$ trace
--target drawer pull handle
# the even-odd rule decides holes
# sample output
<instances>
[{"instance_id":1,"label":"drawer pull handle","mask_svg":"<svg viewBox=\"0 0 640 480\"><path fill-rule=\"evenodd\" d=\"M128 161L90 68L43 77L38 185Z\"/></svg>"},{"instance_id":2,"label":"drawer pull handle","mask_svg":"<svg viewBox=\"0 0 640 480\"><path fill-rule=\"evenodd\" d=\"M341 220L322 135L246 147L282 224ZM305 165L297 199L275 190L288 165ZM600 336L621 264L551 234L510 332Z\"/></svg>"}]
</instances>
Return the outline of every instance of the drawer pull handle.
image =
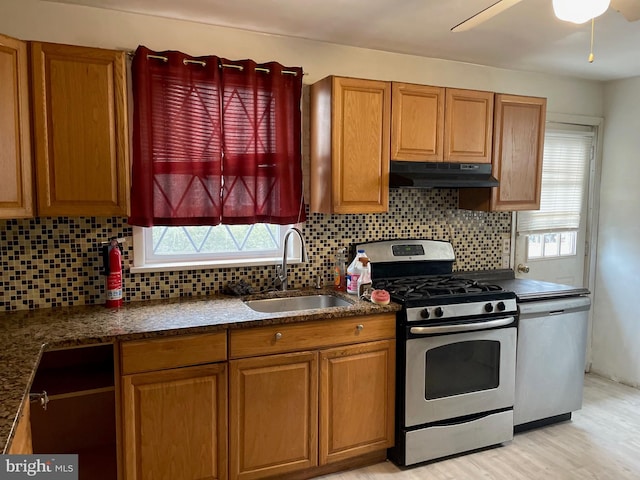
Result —
<instances>
[{"instance_id":1,"label":"drawer pull handle","mask_svg":"<svg viewBox=\"0 0 640 480\"><path fill-rule=\"evenodd\" d=\"M276 341L281 339L283 335L282 334L281 332L277 332L275 335L275 339Z\"/></svg>"},{"instance_id":2,"label":"drawer pull handle","mask_svg":"<svg viewBox=\"0 0 640 480\"><path fill-rule=\"evenodd\" d=\"M47 406L49 402L49 398L47 392L43 390L42 393L29 393L29 398L30 402L38 402L43 409L43 410L47 410Z\"/></svg>"},{"instance_id":3,"label":"drawer pull handle","mask_svg":"<svg viewBox=\"0 0 640 480\"><path fill-rule=\"evenodd\" d=\"M364 329L364 325L362 324L358 324L356 327L356 328L358 331L362 331Z\"/></svg>"}]
</instances>

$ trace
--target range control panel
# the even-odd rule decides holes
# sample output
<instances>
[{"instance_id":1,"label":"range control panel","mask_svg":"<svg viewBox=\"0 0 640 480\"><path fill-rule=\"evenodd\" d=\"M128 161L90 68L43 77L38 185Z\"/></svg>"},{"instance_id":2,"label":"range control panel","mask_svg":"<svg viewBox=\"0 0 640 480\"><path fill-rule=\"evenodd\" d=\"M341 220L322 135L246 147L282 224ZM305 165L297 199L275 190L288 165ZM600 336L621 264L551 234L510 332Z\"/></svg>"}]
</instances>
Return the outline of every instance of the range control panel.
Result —
<instances>
[{"instance_id":1,"label":"range control panel","mask_svg":"<svg viewBox=\"0 0 640 480\"><path fill-rule=\"evenodd\" d=\"M406 312L407 322L423 322L431 320L459 319L466 317L489 316L495 316L501 314L516 314L517 308L515 297L510 299L490 300L438 305L433 305L407 308Z\"/></svg>"}]
</instances>

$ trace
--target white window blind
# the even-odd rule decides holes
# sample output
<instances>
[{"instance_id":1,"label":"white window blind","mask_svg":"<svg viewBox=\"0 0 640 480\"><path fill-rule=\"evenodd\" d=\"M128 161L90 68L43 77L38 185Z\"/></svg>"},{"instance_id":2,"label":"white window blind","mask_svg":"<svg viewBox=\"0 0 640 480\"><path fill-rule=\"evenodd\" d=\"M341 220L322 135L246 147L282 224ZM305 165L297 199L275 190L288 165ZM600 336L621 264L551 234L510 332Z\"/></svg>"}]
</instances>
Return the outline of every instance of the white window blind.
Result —
<instances>
[{"instance_id":1,"label":"white window blind","mask_svg":"<svg viewBox=\"0 0 640 480\"><path fill-rule=\"evenodd\" d=\"M590 160L593 141L593 132L547 130L545 136L541 196L541 209L536 211L519 212L517 216L517 231L521 234L578 230L579 226L585 186L585 176L588 164Z\"/></svg>"}]
</instances>

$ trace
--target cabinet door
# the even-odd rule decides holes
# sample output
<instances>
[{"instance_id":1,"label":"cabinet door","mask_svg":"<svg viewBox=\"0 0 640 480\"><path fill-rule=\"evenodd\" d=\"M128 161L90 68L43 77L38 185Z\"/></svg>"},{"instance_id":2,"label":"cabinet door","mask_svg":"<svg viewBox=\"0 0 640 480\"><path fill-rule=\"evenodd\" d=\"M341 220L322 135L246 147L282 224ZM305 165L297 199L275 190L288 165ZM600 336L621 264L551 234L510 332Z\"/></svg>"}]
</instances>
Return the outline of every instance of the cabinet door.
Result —
<instances>
[{"instance_id":1,"label":"cabinet door","mask_svg":"<svg viewBox=\"0 0 640 480\"><path fill-rule=\"evenodd\" d=\"M33 42L31 46L33 86L35 152L37 169L39 214L44 216L77 215L95 216L126 215L128 211L128 138L126 107L126 76L124 52L73 46Z\"/></svg>"},{"instance_id":2,"label":"cabinet door","mask_svg":"<svg viewBox=\"0 0 640 480\"><path fill-rule=\"evenodd\" d=\"M399 83L393 82L392 87L392 120L391 143L391 159L407 161L426 161L437 162L443 160L445 88L437 87Z\"/></svg>"},{"instance_id":3,"label":"cabinet door","mask_svg":"<svg viewBox=\"0 0 640 480\"><path fill-rule=\"evenodd\" d=\"M0 218L25 218L33 216L32 176L29 113L28 76L26 43L0 34L0 172Z\"/></svg>"},{"instance_id":4,"label":"cabinet door","mask_svg":"<svg viewBox=\"0 0 640 480\"><path fill-rule=\"evenodd\" d=\"M286 473L317 466L317 352L303 352L230 361L230 479L250 480L281 475Z\"/></svg>"},{"instance_id":5,"label":"cabinet door","mask_svg":"<svg viewBox=\"0 0 640 480\"><path fill-rule=\"evenodd\" d=\"M546 99L498 94L496 98L494 154L493 171L500 185L492 190L492 211L536 210L540 208L541 179L546 113Z\"/></svg>"},{"instance_id":6,"label":"cabinet door","mask_svg":"<svg viewBox=\"0 0 640 480\"><path fill-rule=\"evenodd\" d=\"M389 82L335 77L327 77L311 87L311 211L325 213L379 213L388 211L388 195L391 87Z\"/></svg>"},{"instance_id":7,"label":"cabinet door","mask_svg":"<svg viewBox=\"0 0 640 480\"><path fill-rule=\"evenodd\" d=\"M493 116L494 94L490 92L454 89L446 89L445 114L445 123L444 160L448 162L471 163L491 163L491 146L493 126Z\"/></svg>"},{"instance_id":8,"label":"cabinet door","mask_svg":"<svg viewBox=\"0 0 640 480\"><path fill-rule=\"evenodd\" d=\"M124 438L125 476L127 480L158 479L211 480L226 479L227 437L227 387L226 364L207 365L123 376L124 414Z\"/></svg>"},{"instance_id":9,"label":"cabinet door","mask_svg":"<svg viewBox=\"0 0 640 480\"><path fill-rule=\"evenodd\" d=\"M320 382L320 463L325 464L388 448L394 445L395 356L395 341L387 340L331 349L320 352L321 365Z\"/></svg>"}]
</instances>

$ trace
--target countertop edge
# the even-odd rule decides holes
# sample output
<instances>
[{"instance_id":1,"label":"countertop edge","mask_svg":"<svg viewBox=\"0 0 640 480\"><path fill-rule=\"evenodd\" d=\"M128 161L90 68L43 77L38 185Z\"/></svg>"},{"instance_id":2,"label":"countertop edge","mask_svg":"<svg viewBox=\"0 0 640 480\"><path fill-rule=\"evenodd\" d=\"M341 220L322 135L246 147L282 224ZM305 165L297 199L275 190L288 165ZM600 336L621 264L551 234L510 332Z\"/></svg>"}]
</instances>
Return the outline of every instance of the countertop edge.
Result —
<instances>
[{"instance_id":1,"label":"countertop edge","mask_svg":"<svg viewBox=\"0 0 640 480\"><path fill-rule=\"evenodd\" d=\"M45 350L46 344L42 344L40 348L36 359L33 365L27 386L23 393L14 419L12 423L10 431L4 444L2 454L7 454L12 444L18 424L22 416L24 403L28 398L33 381L43 353Z\"/></svg>"}]
</instances>

